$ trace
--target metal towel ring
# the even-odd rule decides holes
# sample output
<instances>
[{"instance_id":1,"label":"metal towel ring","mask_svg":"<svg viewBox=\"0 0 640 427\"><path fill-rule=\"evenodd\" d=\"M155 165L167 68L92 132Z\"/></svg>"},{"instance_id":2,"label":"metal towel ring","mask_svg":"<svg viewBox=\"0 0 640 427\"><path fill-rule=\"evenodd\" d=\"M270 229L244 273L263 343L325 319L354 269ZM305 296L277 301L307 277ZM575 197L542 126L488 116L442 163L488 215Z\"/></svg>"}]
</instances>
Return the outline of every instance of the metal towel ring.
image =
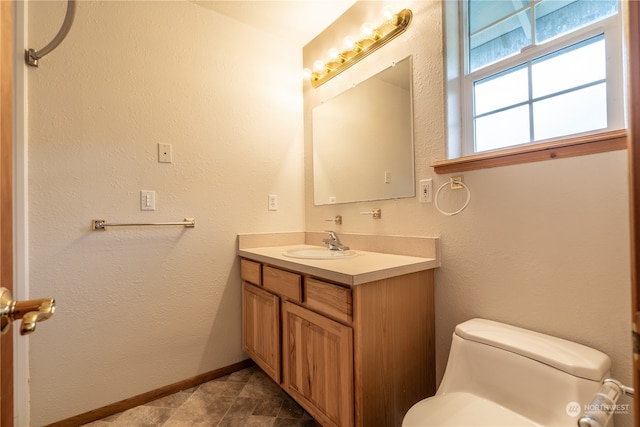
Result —
<instances>
[{"instance_id":1,"label":"metal towel ring","mask_svg":"<svg viewBox=\"0 0 640 427\"><path fill-rule=\"evenodd\" d=\"M448 216L453 216L458 214L464 210L468 205L471 198L471 194L468 186L461 181L456 180L454 181L448 181L441 185L437 190L435 194L434 200L436 209L441 213ZM446 185L457 184L462 186L467 192L467 197L465 202L463 206L459 209L457 211L449 212L444 211L440 208L438 200L441 191Z\"/></svg>"}]
</instances>

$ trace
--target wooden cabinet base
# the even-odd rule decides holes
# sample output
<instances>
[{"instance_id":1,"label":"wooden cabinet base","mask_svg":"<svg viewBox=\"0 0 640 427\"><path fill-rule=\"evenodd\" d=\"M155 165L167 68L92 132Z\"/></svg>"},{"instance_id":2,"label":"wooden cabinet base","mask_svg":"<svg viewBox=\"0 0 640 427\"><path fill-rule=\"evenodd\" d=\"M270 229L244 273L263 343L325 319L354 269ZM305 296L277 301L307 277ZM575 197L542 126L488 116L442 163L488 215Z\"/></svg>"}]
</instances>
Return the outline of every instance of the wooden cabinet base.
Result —
<instances>
[{"instance_id":1,"label":"wooden cabinet base","mask_svg":"<svg viewBox=\"0 0 640 427\"><path fill-rule=\"evenodd\" d=\"M435 355L434 280L433 270L427 270L349 287L265 265L250 269L255 286L243 281L243 350L324 427L400 427L404 415L413 404L435 393ZM255 278L255 271L263 271L263 277Z\"/></svg>"}]
</instances>

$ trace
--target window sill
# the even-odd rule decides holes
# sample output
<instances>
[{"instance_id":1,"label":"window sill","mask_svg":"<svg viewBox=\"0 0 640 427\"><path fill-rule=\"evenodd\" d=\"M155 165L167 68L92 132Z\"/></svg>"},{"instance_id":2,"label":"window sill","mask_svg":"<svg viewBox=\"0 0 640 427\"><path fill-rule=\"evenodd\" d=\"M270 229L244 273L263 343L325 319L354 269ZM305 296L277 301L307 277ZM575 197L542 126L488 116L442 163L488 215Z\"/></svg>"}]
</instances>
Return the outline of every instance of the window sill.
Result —
<instances>
[{"instance_id":1,"label":"window sill","mask_svg":"<svg viewBox=\"0 0 640 427\"><path fill-rule=\"evenodd\" d=\"M627 129L619 130L560 140L544 143L483 153L449 160L437 161L431 165L437 174L443 174L454 173L510 165L563 158L619 150L627 148Z\"/></svg>"}]
</instances>

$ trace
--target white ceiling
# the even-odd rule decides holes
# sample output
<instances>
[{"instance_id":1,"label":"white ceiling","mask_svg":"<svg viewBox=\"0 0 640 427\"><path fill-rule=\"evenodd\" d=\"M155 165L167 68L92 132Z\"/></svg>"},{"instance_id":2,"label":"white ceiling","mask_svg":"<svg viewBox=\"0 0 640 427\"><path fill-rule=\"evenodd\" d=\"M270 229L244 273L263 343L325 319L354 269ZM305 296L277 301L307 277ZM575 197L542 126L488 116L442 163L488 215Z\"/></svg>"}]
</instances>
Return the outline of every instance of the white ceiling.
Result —
<instances>
[{"instance_id":1,"label":"white ceiling","mask_svg":"<svg viewBox=\"0 0 640 427\"><path fill-rule=\"evenodd\" d=\"M287 39L302 47L312 40L356 2L354 0L242 0L191 0L195 3L246 24Z\"/></svg>"}]
</instances>

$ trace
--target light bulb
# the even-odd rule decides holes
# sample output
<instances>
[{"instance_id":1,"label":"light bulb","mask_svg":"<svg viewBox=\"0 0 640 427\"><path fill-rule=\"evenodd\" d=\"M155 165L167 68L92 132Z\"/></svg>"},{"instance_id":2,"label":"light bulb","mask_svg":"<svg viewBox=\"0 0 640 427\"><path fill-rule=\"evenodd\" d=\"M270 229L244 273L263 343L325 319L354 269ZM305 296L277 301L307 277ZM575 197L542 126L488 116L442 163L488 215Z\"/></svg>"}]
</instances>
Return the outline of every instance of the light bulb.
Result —
<instances>
[{"instance_id":1,"label":"light bulb","mask_svg":"<svg viewBox=\"0 0 640 427\"><path fill-rule=\"evenodd\" d=\"M374 32L372 25L368 23L366 23L362 25L360 29L360 33L361 37L366 38L370 38L373 36Z\"/></svg>"},{"instance_id":2,"label":"light bulb","mask_svg":"<svg viewBox=\"0 0 640 427\"><path fill-rule=\"evenodd\" d=\"M312 71L308 68L304 68L303 71L303 78L306 82L307 81L311 79Z\"/></svg>"},{"instance_id":3,"label":"light bulb","mask_svg":"<svg viewBox=\"0 0 640 427\"><path fill-rule=\"evenodd\" d=\"M315 71L320 72L324 70L325 69L325 65L324 61L320 60L316 60L313 67Z\"/></svg>"},{"instance_id":4,"label":"light bulb","mask_svg":"<svg viewBox=\"0 0 640 427\"><path fill-rule=\"evenodd\" d=\"M343 43L345 47L346 48L350 50L354 48L355 44L355 41L353 37L349 36L348 36L344 38Z\"/></svg>"},{"instance_id":5,"label":"light bulb","mask_svg":"<svg viewBox=\"0 0 640 427\"><path fill-rule=\"evenodd\" d=\"M382 16L385 22L387 21L391 21L395 16L396 15L391 6L385 6L382 11Z\"/></svg>"},{"instance_id":6,"label":"light bulb","mask_svg":"<svg viewBox=\"0 0 640 427\"><path fill-rule=\"evenodd\" d=\"M331 60L337 60L340 54L339 50L336 48L332 48L328 50L328 55Z\"/></svg>"}]
</instances>

